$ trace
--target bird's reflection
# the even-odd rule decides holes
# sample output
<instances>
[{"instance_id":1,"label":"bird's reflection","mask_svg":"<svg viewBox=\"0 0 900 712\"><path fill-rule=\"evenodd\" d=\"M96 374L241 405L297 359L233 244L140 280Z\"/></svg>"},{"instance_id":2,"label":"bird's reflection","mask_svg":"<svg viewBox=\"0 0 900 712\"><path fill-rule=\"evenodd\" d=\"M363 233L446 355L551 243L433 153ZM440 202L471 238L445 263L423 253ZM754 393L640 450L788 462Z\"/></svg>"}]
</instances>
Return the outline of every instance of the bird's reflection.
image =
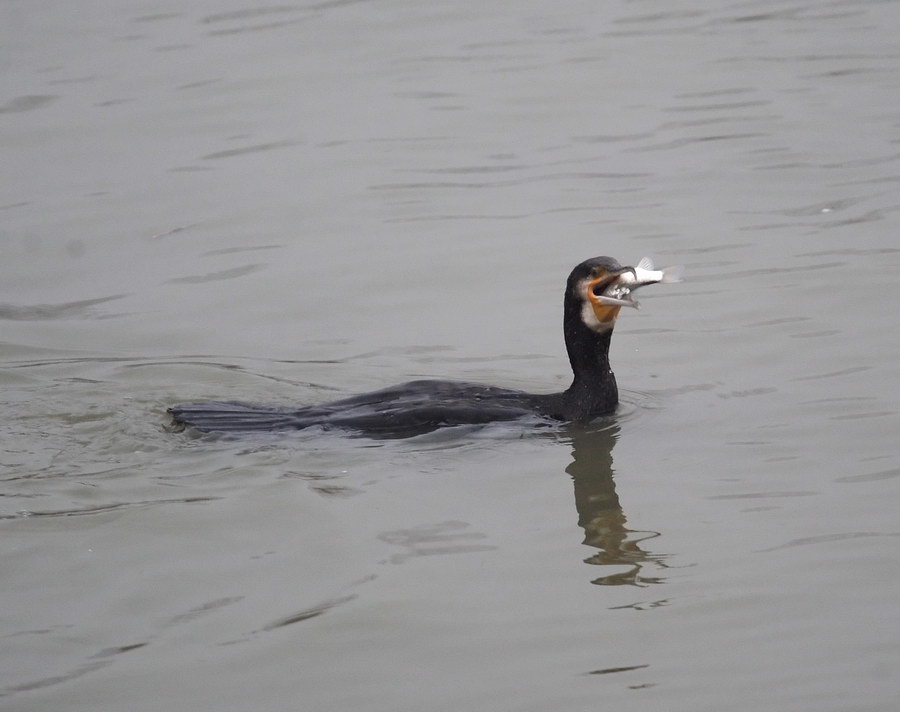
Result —
<instances>
[{"instance_id":1,"label":"bird's reflection","mask_svg":"<svg viewBox=\"0 0 900 712\"><path fill-rule=\"evenodd\" d=\"M584 562L593 565L610 567L611 572L595 579L591 582L598 585L632 585L643 586L665 581L664 577L648 576L642 571L649 562L660 568L666 568L664 561L665 555L649 553L642 547L643 543L658 536L659 532L630 530L626 525L627 519L619 501L613 476L612 450L619 436L619 427L613 420L584 426L571 426L565 434L572 446L572 462L565 470L573 478L575 503L578 514L578 523L585 533L583 543L598 550Z\"/></svg>"}]
</instances>

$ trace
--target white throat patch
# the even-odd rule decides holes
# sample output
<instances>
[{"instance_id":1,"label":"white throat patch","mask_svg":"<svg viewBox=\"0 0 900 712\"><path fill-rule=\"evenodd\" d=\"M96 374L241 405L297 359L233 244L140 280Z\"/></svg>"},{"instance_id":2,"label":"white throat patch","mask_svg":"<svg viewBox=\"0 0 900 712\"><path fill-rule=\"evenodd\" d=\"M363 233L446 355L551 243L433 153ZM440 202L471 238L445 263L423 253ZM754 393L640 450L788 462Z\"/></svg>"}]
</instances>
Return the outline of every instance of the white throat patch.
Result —
<instances>
[{"instance_id":1,"label":"white throat patch","mask_svg":"<svg viewBox=\"0 0 900 712\"><path fill-rule=\"evenodd\" d=\"M592 331L596 333L604 333L611 330L615 324L615 319L605 322L601 322L595 314L592 306L587 300L582 303L581 318L584 324Z\"/></svg>"}]
</instances>

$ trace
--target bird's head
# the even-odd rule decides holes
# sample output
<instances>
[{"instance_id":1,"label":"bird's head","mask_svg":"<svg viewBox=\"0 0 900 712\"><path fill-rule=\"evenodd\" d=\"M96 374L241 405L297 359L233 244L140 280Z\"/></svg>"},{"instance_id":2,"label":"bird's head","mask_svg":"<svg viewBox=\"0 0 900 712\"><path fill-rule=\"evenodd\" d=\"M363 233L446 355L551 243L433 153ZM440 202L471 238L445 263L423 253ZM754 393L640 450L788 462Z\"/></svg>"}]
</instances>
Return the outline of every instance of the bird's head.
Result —
<instances>
[{"instance_id":1,"label":"bird's head","mask_svg":"<svg viewBox=\"0 0 900 712\"><path fill-rule=\"evenodd\" d=\"M574 268L568 279L566 301L577 309L581 321L587 328L596 333L603 333L612 329L622 306L632 306L630 298L626 293L624 299L615 298L616 289L621 285L620 278L624 275L634 275L634 267L624 267L611 257L596 257L585 261Z\"/></svg>"}]
</instances>

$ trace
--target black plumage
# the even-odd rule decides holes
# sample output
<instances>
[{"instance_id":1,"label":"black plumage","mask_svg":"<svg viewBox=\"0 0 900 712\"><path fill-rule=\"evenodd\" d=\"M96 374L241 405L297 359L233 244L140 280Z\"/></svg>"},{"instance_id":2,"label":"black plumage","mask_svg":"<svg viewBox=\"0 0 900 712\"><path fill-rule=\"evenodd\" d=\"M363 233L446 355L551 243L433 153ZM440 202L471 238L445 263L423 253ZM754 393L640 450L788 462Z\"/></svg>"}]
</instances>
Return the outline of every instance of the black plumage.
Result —
<instances>
[{"instance_id":1,"label":"black plumage","mask_svg":"<svg viewBox=\"0 0 900 712\"><path fill-rule=\"evenodd\" d=\"M513 420L529 416L537 416L557 421L583 421L613 412L618 402L617 384L609 363L609 349L613 329L619 308L598 302L598 297L624 273L633 269L623 267L610 257L599 257L580 263L569 275L564 300L563 323L566 346L574 380L568 389L560 393L539 394L474 383L439 380L418 380L324 404L290 408L232 402L210 401L179 404L169 409L175 423L206 432L235 432L301 429L312 426L347 429L378 437L405 437L429 432L439 427Z\"/></svg>"}]
</instances>

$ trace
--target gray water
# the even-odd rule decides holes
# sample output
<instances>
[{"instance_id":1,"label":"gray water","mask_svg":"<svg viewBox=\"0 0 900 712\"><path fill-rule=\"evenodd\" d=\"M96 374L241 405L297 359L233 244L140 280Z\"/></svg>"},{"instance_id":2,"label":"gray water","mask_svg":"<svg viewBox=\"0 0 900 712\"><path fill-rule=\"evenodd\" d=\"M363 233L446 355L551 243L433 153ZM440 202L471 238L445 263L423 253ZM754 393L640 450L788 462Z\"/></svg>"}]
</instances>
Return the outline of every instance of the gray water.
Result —
<instances>
[{"instance_id":1,"label":"gray water","mask_svg":"<svg viewBox=\"0 0 900 712\"><path fill-rule=\"evenodd\" d=\"M8 0L0 6L0 384L0 708L12 710L535 710L895 710L900 689L898 364L900 152L900 3L875 1L353 2L251 4L226 2ZM207 398L310 404L419 377L450 377L546 392L564 388L569 377L560 327L563 284L572 265L600 253L633 264L643 255L687 267L687 282L644 290L642 311L621 314L610 353L623 398L618 415L584 427L541 428L513 423L387 442L317 431L226 440L168 431L165 409L178 401Z\"/></svg>"}]
</instances>

